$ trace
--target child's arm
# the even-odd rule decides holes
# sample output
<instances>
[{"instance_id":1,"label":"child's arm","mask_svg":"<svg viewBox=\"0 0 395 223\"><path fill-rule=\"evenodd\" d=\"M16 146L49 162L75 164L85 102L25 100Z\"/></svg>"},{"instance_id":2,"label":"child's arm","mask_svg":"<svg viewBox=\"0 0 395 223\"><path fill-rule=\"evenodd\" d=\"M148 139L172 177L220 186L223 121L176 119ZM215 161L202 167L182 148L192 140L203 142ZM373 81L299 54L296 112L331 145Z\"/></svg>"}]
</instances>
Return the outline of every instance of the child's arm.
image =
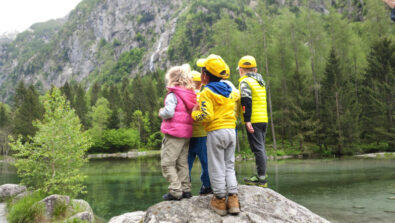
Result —
<instances>
[{"instance_id":1,"label":"child's arm","mask_svg":"<svg viewBox=\"0 0 395 223\"><path fill-rule=\"evenodd\" d=\"M163 119L169 119L173 117L175 112L175 110L177 103L177 99L174 93L170 93L166 96L165 103L165 107L160 109L159 112L159 117Z\"/></svg>"},{"instance_id":2,"label":"child's arm","mask_svg":"<svg viewBox=\"0 0 395 223\"><path fill-rule=\"evenodd\" d=\"M195 121L210 122L213 118L213 106L211 101L209 97L207 97L207 93L206 92L202 92L199 97L199 106L194 107L194 109L192 113L192 117Z\"/></svg>"},{"instance_id":3,"label":"child's arm","mask_svg":"<svg viewBox=\"0 0 395 223\"><path fill-rule=\"evenodd\" d=\"M247 129L248 132L252 133L255 131L254 130L251 123L252 107L252 92L250 86L244 81L243 80L240 84L240 91L242 111L244 117L244 121L246 125Z\"/></svg>"}]
</instances>

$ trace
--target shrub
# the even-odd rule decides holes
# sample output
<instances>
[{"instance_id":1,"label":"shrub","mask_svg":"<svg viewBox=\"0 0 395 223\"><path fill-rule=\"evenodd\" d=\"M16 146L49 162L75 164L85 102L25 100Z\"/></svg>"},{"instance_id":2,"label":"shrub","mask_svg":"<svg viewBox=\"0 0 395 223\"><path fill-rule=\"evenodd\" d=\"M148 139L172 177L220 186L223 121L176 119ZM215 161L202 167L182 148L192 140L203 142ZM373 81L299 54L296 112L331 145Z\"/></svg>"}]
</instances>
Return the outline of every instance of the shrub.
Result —
<instances>
[{"instance_id":1,"label":"shrub","mask_svg":"<svg viewBox=\"0 0 395 223\"><path fill-rule=\"evenodd\" d=\"M45 197L44 193L38 191L33 193L22 198L12 205L11 202L8 206L8 214L7 218L10 223L15 223L34 222L43 214L44 208L43 204L36 203L45 198Z\"/></svg>"}]
</instances>

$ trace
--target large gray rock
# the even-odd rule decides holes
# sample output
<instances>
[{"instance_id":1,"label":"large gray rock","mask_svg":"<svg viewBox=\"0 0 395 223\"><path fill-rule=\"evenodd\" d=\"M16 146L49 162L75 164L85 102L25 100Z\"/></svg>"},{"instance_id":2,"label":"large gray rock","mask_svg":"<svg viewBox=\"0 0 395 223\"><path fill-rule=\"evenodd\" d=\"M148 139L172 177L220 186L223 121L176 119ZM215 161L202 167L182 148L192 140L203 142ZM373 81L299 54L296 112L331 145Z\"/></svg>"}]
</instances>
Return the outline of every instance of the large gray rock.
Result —
<instances>
[{"instance_id":1,"label":"large gray rock","mask_svg":"<svg viewBox=\"0 0 395 223\"><path fill-rule=\"evenodd\" d=\"M209 202L212 196L195 196L190 199L184 199L180 201L169 201L161 202L153 206L148 209L144 218L139 221L125 219L122 221L115 222L128 223L144 222L146 223L167 222L178 223L176 222L212 223L216 222L229 223L237 222L244 223L287 222L293 223L297 222L304 223L312 222L317 223L329 221L315 214L306 208L286 198L273 190L252 186L245 186L243 185L239 187L239 197L241 208L241 213L237 216L229 215L222 217L212 211L209 207Z\"/></svg>"},{"instance_id":2,"label":"large gray rock","mask_svg":"<svg viewBox=\"0 0 395 223\"><path fill-rule=\"evenodd\" d=\"M77 219L88 222L92 222L94 221L94 217L92 213L87 211L78 213L75 215L69 218L69 220Z\"/></svg>"},{"instance_id":3,"label":"large gray rock","mask_svg":"<svg viewBox=\"0 0 395 223\"><path fill-rule=\"evenodd\" d=\"M47 197L40 201L39 203L44 204L45 210L45 216L48 218L52 218L56 206L63 205L67 207L69 205L70 201L70 197L68 196L62 195L58 195L54 194Z\"/></svg>"},{"instance_id":4,"label":"large gray rock","mask_svg":"<svg viewBox=\"0 0 395 223\"><path fill-rule=\"evenodd\" d=\"M138 211L134 212L128 213L118 216L114 217L110 219L109 223L138 223L142 222L142 220L144 216L146 213L142 211Z\"/></svg>"},{"instance_id":5,"label":"large gray rock","mask_svg":"<svg viewBox=\"0 0 395 223\"><path fill-rule=\"evenodd\" d=\"M15 196L26 191L26 187L25 186L21 186L16 184L5 184L0 186L0 201L2 201L14 196Z\"/></svg>"},{"instance_id":6,"label":"large gray rock","mask_svg":"<svg viewBox=\"0 0 395 223\"><path fill-rule=\"evenodd\" d=\"M6 218L6 204L4 203L0 203L0 222L2 223L6 223L8 222Z\"/></svg>"}]
</instances>

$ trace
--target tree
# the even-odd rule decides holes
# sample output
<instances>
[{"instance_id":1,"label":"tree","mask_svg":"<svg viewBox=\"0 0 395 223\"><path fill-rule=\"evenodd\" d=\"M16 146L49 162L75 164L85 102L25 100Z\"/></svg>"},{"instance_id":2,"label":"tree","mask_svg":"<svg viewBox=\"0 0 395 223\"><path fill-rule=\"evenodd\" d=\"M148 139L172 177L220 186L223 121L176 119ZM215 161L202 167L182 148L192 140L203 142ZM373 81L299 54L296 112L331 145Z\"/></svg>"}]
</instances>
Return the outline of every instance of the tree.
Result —
<instances>
[{"instance_id":1,"label":"tree","mask_svg":"<svg viewBox=\"0 0 395 223\"><path fill-rule=\"evenodd\" d=\"M370 53L368 56L368 66L366 70L365 79L363 80L361 92L362 116L362 137L365 142L379 142L381 141L388 142L390 147L395 148L395 128L393 124L395 101L394 103L395 87L395 44L388 39L383 39L378 41L373 45Z\"/></svg>"},{"instance_id":2,"label":"tree","mask_svg":"<svg viewBox=\"0 0 395 223\"><path fill-rule=\"evenodd\" d=\"M82 124L86 129L88 126L88 120L86 116L88 112L88 109L85 95L85 91L81 85L78 85L76 89L74 104L76 106L74 106L76 113L80 119Z\"/></svg>"},{"instance_id":3,"label":"tree","mask_svg":"<svg viewBox=\"0 0 395 223\"><path fill-rule=\"evenodd\" d=\"M90 139L82 133L80 121L74 111L66 100L61 94L59 89L53 87L52 91L48 91L43 100L45 111L44 117L42 121L35 121L34 125L38 130L35 136L31 138L31 142L22 143L21 136L17 140L13 140L10 144L12 150L16 151L15 157L17 159L15 164L19 177L21 177L21 182L30 188L37 190L41 190L48 194L64 194L74 196L84 191L83 181L85 176L80 173L80 169L87 160L84 156L86 151L91 144Z\"/></svg>"},{"instance_id":4,"label":"tree","mask_svg":"<svg viewBox=\"0 0 395 223\"><path fill-rule=\"evenodd\" d=\"M97 100L100 96L101 87L100 86L98 82L96 81L93 85L91 91L90 98L90 102L91 106L94 106L95 105Z\"/></svg>"},{"instance_id":5,"label":"tree","mask_svg":"<svg viewBox=\"0 0 395 223\"><path fill-rule=\"evenodd\" d=\"M107 128L109 118L111 113L111 109L109 109L109 103L107 99L103 97L102 97L98 99L95 105L89 115L91 117L92 121L92 127L97 130L103 130Z\"/></svg>"},{"instance_id":6,"label":"tree","mask_svg":"<svg viewBox=\"0 0 395 223\"><path fill-rule=\"evenodd\" d=\"M133 112L137 110L144 112L148 110L146 102L147 101L146 96L144 92L143 82L141 77L137 76L133 79L133 80L131 88L132 97L132 101L133 103L132 108L131 108Z\"/></svg>"},{"instance_id":7,"label":"tree","mask_svg":"<svg viewBox=\"0 0 395 223\"><path fill-rule=\"evenodd\" d=\"M329 150L337 155L343 155L347 153L346 149L350 149L358 136L357 128L359 112L357 104L356 106L355 94L353 94L349 79L341 69L339 58L337 56L334 48L332 48L330 56L328 60L324 79L322 83L322 100L320 120L323 127L322 138L323 143Z\"/></svg>"},{"instance_id":8,"label":"tree","mask_svg":"<svg viewBox=\"0 0 395 223\"><path fill-rule=\"evenodd\" d=\"M15 116L13 123L13 135L22 135L24 141L28 140L28 136L34 136L37 129L32 123L35 120L41 120L43 116L44 110L43 106L40 102L38 93L35 89L33 85L32 85L23 92L25 95L20 94L18 100L20 104L16 107Z\"/></svg>"},{"instance_id":9,"label":"tree","mask_svg":"<svg viewBox=\"0 0 395 223\"><path fill-rule=\"evenodd\" d=\"M69 83L66 81L64 85L60 89L63 94L69 102L71 107L74 108L74 92L73 92L71 87Z\"/></svg>"}]
</instances>

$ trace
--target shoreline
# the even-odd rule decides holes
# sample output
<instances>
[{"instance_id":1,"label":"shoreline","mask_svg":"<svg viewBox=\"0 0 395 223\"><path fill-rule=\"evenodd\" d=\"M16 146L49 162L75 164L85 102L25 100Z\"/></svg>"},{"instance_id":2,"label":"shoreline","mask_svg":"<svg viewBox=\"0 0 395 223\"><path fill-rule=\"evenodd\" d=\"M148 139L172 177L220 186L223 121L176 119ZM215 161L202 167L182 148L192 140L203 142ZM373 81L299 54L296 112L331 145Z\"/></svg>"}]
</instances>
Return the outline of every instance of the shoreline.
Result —
<instances>
[{"instance_id":1,"label":"shoreline","mask_svg":"<svg viewBox=\"0 0 395 223\"><path fill-rule=\"evenodd\" d=\"M87 156L89 160L104 159L112 158L131 159L146 157L151 157L160 156L160 150L154 150L150 151L131 151L123 153L108 153L88 154ZM378 153L357 154L359 155L343 156L346 157L359 158L382 159L388 159L395 158L395 152L376 152ZM274 155L268 155L268 160L273 160L302 159L325 159L329 157L323 157L318 155L316 156L305 156L301 154L296 155L283 155L275 157ZM255 160L254 154L242 154L238 153L240 154L235 154L235 161ZM0 163L11 163L15 161L14 157L8 156L1 156Z\"/></svg>"}]
</instances>

